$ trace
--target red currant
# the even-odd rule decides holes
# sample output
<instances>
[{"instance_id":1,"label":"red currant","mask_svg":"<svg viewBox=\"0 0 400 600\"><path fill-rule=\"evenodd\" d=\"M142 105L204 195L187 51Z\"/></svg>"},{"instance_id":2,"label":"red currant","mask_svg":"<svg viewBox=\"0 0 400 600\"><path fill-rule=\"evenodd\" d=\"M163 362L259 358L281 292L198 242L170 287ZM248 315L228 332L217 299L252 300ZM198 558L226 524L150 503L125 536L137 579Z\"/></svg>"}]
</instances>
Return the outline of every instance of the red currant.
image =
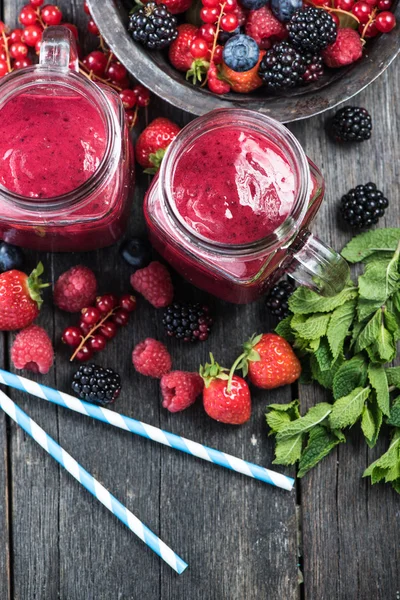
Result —
<instances>
[{"instance_id":1,"label":"red currant","mask_svg":"<svg viewBox=\"0 0 400 600\"><path fill-rule=\"evenodd\" d=\"M235 0L226 0L224 7L224 12L227 13L236 10L237 6L237 1Z\"/></svg>"},{"instance_id":2,"label":"red currant","mask_svg":"<svg viewBox=\"0 0 400 600\"><path fill-rule=\"evenodd\" d=\"M28 54L29 49L27 45L21 42L13 44L12 44L9 49L10 56L15 59L25 58Z\"/></svg>"},{"instance_id":3,"label":"red currant","mask_svg":"<svg viewBox=\"0 0 400 600\"><path fill-rule=\"evenodd\" d=\"M88 70L92 72L96 75L100 77L104 76L107 64L107 58L105 54L99 50L95 50L89 54L83 59L83 63Z\"/></svg>"},{"instance_id":4,"label":"red currant","mask_svg":"<svg viewBox=\"0 0 400 600\"><path fill-rule=\"evenodd\" d=\"M8 66L6 61L1 59L0 60L0 78L4 77L7 73L8 75Z\"/></svg>"},{"instance_id":5,"label":"red currant","mask_svg":"<svg viewBox=\"0 0 400 600\"><path fill-rule=\"evenodd\" d=\"M42 44L42 40L38 40L35 45L35 51L38 56L40 53L40 49Z\"/></svg>"},{"instance_id":6,"label":"red currant","mask_svg":"<svg viewBox=\"0 0 400 600\"><path fill-rule=\"evenodd\" d=\"M89 15L90 15L90 11L87 3L86 0L84 0L83 4L84 12Z\"/></svg>"},{"instance_id":7,"label":"red currant","mask_svg":"<svg viewBox=\"0 0 400 600\"><path fill-rule=\"evenodd\" d=\"M340 23L339 17L336 14L332 13L331 12L331 16L334 22L339 29Z\"/></svg>"},{"instance_id":8,"label":"red currant","mask_svg":"<svg viewBox=\"0 0 400 600\"><path fill-rule=\"evenodd\" d=\"M372 10L370 6L365 2L361 0L355 3L351 11L359 20L361 24L365 24L368 22Z\"/></svg>"},{"instance_id":9,"label":"red currant","mask_svg":"<svg viewBox=\"0 0 400 600\"><path fill-rule=\"evenodd\" d=\"M368 26L360 24L358 28L359 33L365 38L372 38L378 35L379 32L376 26L374 21L373 21L367 25Z\"/></svg>"},{"instance_id":10,"label":"red currant","mask_svg":"<svg viewBox=\"0 0 400 600\"><path fill-rule=\"evenodd\" d=\"M81 320L79 323L79 327L85 337L90 333L92 329L92 325L85 323Z\"/></svg>"},{"instance_id":11,"label":"red currant","mask_svg":"<svg viewBox=\"0 0 400 600\"><path fill-rule=\"evenodd\" d=\"M82 322L90 325L94 325L95 324L100 320L101 316L101 311L96 307L89 307L82 310L81 319Z\"/></svg>"},{"instance_id":12,"label":"red currant","mask_svg":"<svg viewBox=\"0 0 400 600\"><path fill-rule=\"evenodd\" d=\"M207 43L203 38L197 37L195 37L190 46L190 51L192 55L195 59L201 59L206 58L209 52L209 48Z\"/></svg>"},{"instance_id":13,"label":"red currant","mask_svg":"<svg viewBox=\"0 0 400 600\"><path fill-rule=\"evenodd\" d=\"M78 347L82 339L82 334L81 330L77 327L69 327L64 330L64 331L62 335L62 341L66 344L73 347Z\"/></svg>"},{"instance_id":14,"label":"red currant","mask_svg":"<svg viewBox=\"0 0 400 600\"><path fill-rule=\"evenodd\" d=\"M97 36L100 34L99 30L96 24L93 19L90 19L87 25L87 28L90 33Z\"/></svg>"},{"instance_id":15,"label":"red currant","mask_svg":"<svg viewBox=\"0 0 400 600\"><path fill-rule=\"evenodd\" d=\"M223 15L220 22L221 28L223 31L230 32L234 31L238 26L239 23L237 15L233 13L229 13Z\"/></svg>"},{"instance_id":16,"label":"red currant","mask_svg":"<svg viewBox=\"0 0 400 600\"><path fill-rule=\"evenodd\" d=\"M102 350L106 347L107 341L107 340L103 335L99 334L95 334L94 336L90 338L88 343L90 348L95 352L101 351Z\"/></svg>"},{"instance_id":17,"label":"red currant","mask_svg":"<svg viewBox=\"0 0 400 600\"><path fill-rule=\"evenodd\" d=\"M100 296L96 298L96 306L101 313L106 314L112 310L112 309L118 305L118 298L115 296L111 294L107 294L107 295Z\"/></svg>"},{"instance_id":18,"label":"red currant","mask_svg":"<svg viewBox=\"0 0 400 600\"><path fill-rule=\"evenodd\" d=\"M198 34L198 36L206 41L206 42L211 43L213 42L215 37L216 31L216 26L212 24L205 24L200 27Z\"/></svg>"},{"instance_id":19,"label":"red currant","mask_svg":"<svg viewBox=\"0 0 400 600\"><path fill-rule=\"evenodd\" d=\"M219 12L218 8L214 7L215 8L202 8L200 12L200 16L203 22L206 23L211 24L216 22L218 18L219 14Z\"/></svg>"},{"instance_id":20,"label":"red currant","mask_svg":"<svg viewBox=\"0 0 400 600\"><path fill-rule=\"evenodd\" d=\"M136 103L136 96L133 91L129 89L125 89L120 92L119 95L122 101L124 106L126 109L130 109L134 107Z\"/></svg>"},{"instance_id":21,"label":"red currant","mask_svg":"<svg viewBox=\"0 0 400 600\"><path fill-rule=\"evenodd\" d=\"M74 38L75 38L77 41L79 36L77 27L74 24L70 23L63 23L63 27L64 27L70 30Z\"/></svg>"},{"instance_id":22,"label":"red currant","mask_svg":"<svg viewBox=\"0 0 400 600\"><path fill-rule=\"evenodd\" d=\"M28 57L23 57L25 58L16 59L13 63L13 68L16 70L22 69L32 65L32 60Z\"/></svg>"},{"instance_id":23,"label":"red currant","mask_svg":"<svg viewBox=\"0 0 400 600\"><path fill-rule=\"evenodd\" d=\"M379 13L376 17L375 23L378 30L383 33L387 33L391 31L395 27L396 23L396 19L393 13L387 11Z\"/></svg>"},{"instance_id":24,"label":"red currant","mask_svg":"<svg viewBox=\"0 0 400 600\"><path fill-rule=\"evenodd\" d=\"M48 25L52 25L54 26L60 24L63 16L61 10L55 5L50 5L50 4L43 7L40 12L42 20Z\"/></svg>"},{"instance_id":25,"label":"red currant","mask_svg":"<svg viewBox=\"0 0 400 600\"><path fill-rule=\"evenodd\" d=\"M373 8L376 7L378 0L365 0L366 3Z\"/></svg>"},{"instance_id":26,"label":"red currant","mask_svg":"<svg viewBox=\"0 0 400 600\"><path fill-rule=\"evenodd\" d=\"M127 74L127 70L121 63L117 62L111 62L108 67L106 72L106 76L114 83L118 83L126 78Z\"/></svg>"},{"instance_id":27,"label":"red currant","mask_svg":"<svg viewBox=\"0 0 400 600\"><path fill-rule=\"evenodd\" d=\"M30 4L35 8L37 8L43 5L44 1L45 0L30 0Z\"/></svg>"},{"instance_id":28,"label":"red currant","mask_svg":"<svg viewBox=\"0 0 400 600\"><path fill-rule=\"evenodd\" d=\"M22 41L23 29L17 28L11 31L9 38L9 42L10 44L17 43Z\"/></svg>"},{"instance_id":29,"label":"red currant","mask_svg":"<svg viewBox=\"0 0 400 600\"><path fill-rule=\"evenodd\" d=\"M379 10L385 11L390 9L392 5L392 0L378 0L378 2L377 6Z\"/></svg>"},{"instance_id":30,"label":"red currant","mask_svg":"<svg viewBox=\"0 0 400 600\"><path fill-rule=\"evenodd\" d=\"M32 25L26 27L23 31L22 41L26 43L29 47L35 47L37 42L41 41L43 33L42 28L38 25Z\"/></svg>"},{"instance_id":31,"label":"red currant","mask_svg":"<svg viewBox=\"0 0 400 600\"><path fill-rule=\"evenodd\" d=\"M129 312L133 312L136 308L137 303L136 298L135 296L131 295L122 295L119 301L119 305L125 310Z\"/></svg>"},{"instance_id":32,"label":"red currant","mask_svg":"<svg viewBox=\"0 0 400 600\"><path fill-rule=\"evenodd\" d=\"M32 25L36 23L38 19L35 9L30 5L25 5L21 10L19 14L19 21L25 26Z\"/></svg>"},{"instance_id":33,"label":"red currant","mask_svg":"<svg viewBox=\"0 0 400 600\"><path fill-rule=\"evenodd\" d=\"M219 45L218 45L215 47L213 60L216 65L221 64L223 60L223 46Z\"/></svg>"},{"instance_id":34,"label":"red currant","mask_svg":"<svg viewBox=\"0 0 400 600\"><path fill-rule=\"evenodd\" d=\"M120 90L125 90L129 88L130 88L131 84L128 77L127 77L121 81L117 83L118 87L122 89Z\"/></svg>"},{"instance_id":35,"label":"red currant","mask_svg":"<svg viewBox=\"0 0 400 600\"><path fill-rule=\"evenodd\" d=\"M83 362L89 360L93 355L93 351L89 347L89 346L85 344L82 347L76 355L75 357L79 362Z\"/></svg>"},{"instance_id":36,"label":"red currant","mask_svg":"<svg viewBox=\"0 0 400 600\"><path fill-rule=\"evenodd\" d=\"M220 0L202 0L202 5L207 8L218 8L220 3Z\"/></svg>"},{"instance_id":37,"label":"red currant","mask_svg":"<svg viewBox=\"0 0 400 600\"><path fill-rule=\"evenodd\" d=\"M122 309L118 309L113 315L112 318L113 322L117 324L119 326L124 326L128 324L129 320L129 313L127 310L120 308Z\"/></svg>"},{"instance_id":38,"label":"red currant","mask_svg":"<svg viewBox=\"0 0 400 600\"><path fill-rule=\"evenodd\" d=\"M355 0L335 0L335 7L341 10L348 11L346 12L351 12L351 10L355 2Z\"/></svg>"},{"instance_id":39,"label":"red currant","mask_svg":"<svg viewBox=\"0 0 400 600\"><path fill-rule=\"evenodd\" d=\"M7 61L7 53L3 50L1 50L0 53L0 61Z\"/></svg>"},{"instance_id":40,"label":"red currant","mask_svg":"<svg viewBox=\"0 0 400 600\"><path fill-rule=\"evenodd\" d=\"M99 328L99 332L105 337L108 339L110 339L114 338L117 332L117 325L113 322L108 320Z\"/></svg>"},{"instance_id":41,"label":"red currant","mask_svg":"<svg viewBox=\"0 0 400 600\"><path fill-rule=\"evenodd\" d=\"M130 128L134 126L136 122L137 116L137 114L135 110L125 110L125 112L128 124Z\"/></svg>"},{"instance_id":42,"label":"red currant","mask_svg":"<svg viewBox=\"0 0 400 600\"><path fill-rule=\"evenodd\" d=\"M147 106L150 102L150 94L149 90L142 85L141 84L137 84L137 85L133 87L133 92L135 93L136 97L137 104L139 107L143 107Z\"/></svg>"}]
</instances>

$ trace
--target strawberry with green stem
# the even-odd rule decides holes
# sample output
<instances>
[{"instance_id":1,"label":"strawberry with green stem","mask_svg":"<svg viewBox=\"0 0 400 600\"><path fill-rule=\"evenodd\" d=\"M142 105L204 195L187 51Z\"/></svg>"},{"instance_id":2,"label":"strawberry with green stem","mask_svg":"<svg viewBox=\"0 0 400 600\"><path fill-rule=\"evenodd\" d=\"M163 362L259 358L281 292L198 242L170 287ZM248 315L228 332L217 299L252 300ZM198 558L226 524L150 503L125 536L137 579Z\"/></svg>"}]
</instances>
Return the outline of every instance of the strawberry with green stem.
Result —
<instances>
[{"instance_id":1,"label":"strawberry with green stem","mask_svg":"<svg viewBox=\"0 0 400 600\"><path fill-rule=\"evenodd\" d=\"M145 169L145 173L151 174L155 174L158 170L161 164L162 160L169 145L180 131L180 127L176 124L166 118L161 117L156 119L146 127L137 140L136 149L136 158L139 164Z\"/></svg>"}]
</instances>

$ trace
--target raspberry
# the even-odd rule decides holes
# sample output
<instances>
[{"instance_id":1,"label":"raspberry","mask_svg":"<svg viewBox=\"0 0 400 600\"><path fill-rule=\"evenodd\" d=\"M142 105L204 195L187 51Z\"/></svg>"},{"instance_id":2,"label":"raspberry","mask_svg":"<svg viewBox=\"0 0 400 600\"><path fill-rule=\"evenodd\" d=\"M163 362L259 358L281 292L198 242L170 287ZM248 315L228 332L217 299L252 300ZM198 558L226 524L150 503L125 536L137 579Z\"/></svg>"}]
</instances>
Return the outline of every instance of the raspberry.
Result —
<instances>
[{"instance_id":1,"label":"raspberry","mask_svg":"<svg viewBox=\"0 0 400 600\"><path fill-rule=\"evenodd\" d=\"M92 305L95 301L97 290L97 282L94 273L88 268L82 265L78 265L71 268L61 275L57 281L54 288L54 303L62 310L73 313L81 311L84 308Z\"/></svg>"},{"instance_id":2,"label":"raspberry","mask_svg":"<svg viewBox=\"0 0 400 600\"><path fill-rule=\"evenodd\" d=\"M275 17L270 9L265 6L257 10L250 11L245 28L245 33L256 41L258 45L261 49L268 49L271 47L273 42L282 40L287 37L287 31L285 26Z\"/></svg>"},{"instance_id":3,"label":"raspberry","mask_svg":"<svg viewBox=\"0 0 400 600\"><path fill-rule=\"evenodd\" d=\"M158 262L153 261L150 265L137 271L131 276L130 283L135 290L140 293L156 308L166 307L172 302L173 296L173 288L169 272L165 266Z\"/></svg>"},{"instance_id":4,"label":"raspberry","mask_svg":"<svg viewBox=\"0 0 400 600\"><path fill-rule=\"evenodd\" d=\"M42 327L35 325L31 325L17 334L11 349L11 359L16 369L24 369L36 373L47 374L53 364L54 356L54 352L51 340L46 332Z\"/></svg>"},{"instance_id":5,"label":"raspberry","mask_svg":"<svg viewBox=\"0 0 400 600\"><path fill-rule=\"evenodd\" d=\"M195 373L180 371L173 371L161 377L161 390L163 398L162 406L173 413L184 410L194 403L196 399L203 391L204 383L199 374Z\"/></svg>"},{"instance_id":6,"label":"raspberry","mask_svg":"<svg viewBox=\"0 0 400 600\"><path fill-rule=\"evenodd\" d=\"M352 63L361 58L363 46L359 34L354 30L350 28L343 28L338 30L336 41L325 49L322 53L323 60L327 66L332 68L341 67Z\"/></svg>"},{"instance_id":7,"label":"raspberry","mask_svg":"<svg viewBox=\"0 0 400 600\"><path fill-rule=\"evenodd\" d=\"M133 365L137 371L143 375L155 378L160 378L171 370L172 364L172 360L166 346L157 340L151 338L147 338L136 346L133 351L132 358Z\"/></svg>"}]
</instances>

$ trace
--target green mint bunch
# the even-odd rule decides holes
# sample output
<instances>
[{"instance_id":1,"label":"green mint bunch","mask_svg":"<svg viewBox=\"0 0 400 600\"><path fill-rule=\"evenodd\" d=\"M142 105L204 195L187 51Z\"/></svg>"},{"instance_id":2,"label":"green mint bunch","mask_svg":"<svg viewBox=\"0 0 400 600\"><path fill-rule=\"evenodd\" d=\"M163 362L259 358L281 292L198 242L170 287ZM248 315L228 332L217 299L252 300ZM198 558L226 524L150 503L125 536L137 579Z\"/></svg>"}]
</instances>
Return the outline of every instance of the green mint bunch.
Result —
<instances>
[{"instance_id":1,"label":"green mint bunch","mask_svg":"<svg viewBox=\"0 0 400 600\"><path fill-rule=\"evenodd\" d=\"M298 462L298 476L301 477L326 456L335 446L346 441L347 430L359 422L368 447L375 447L384 421L391 428L391 440L388 451L366 469L364 476L370 476L373 484L383 480L390 483L400 494L400 368L388 365L397 357L397 343L400 338L400 227L370 231L354 237L341 252L349 263L364 263L364 271L356 284L349 280L340 293L332 297L324 297L305 287L298 288L289 300L291 315L279 323L275 331L293 344L302 363L302 384L315 381L333 393L333 404L325 402L314 405L304 416L300 416L298 400L285 405L273 404L268 406L266 418L272 434L276 436L275 464L291 465Z\"/></svg>"}]
</instances>

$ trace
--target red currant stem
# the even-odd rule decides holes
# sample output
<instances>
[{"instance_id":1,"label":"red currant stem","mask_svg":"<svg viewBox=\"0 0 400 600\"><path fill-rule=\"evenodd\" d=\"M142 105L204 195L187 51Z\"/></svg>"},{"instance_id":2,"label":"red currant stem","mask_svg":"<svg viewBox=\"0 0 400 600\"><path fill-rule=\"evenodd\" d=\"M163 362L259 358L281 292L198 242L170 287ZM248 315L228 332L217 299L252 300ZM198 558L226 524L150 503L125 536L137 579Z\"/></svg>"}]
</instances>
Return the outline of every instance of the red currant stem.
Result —
<instances>
[{"instance_id":1,"label":"red currant stem","mask_svg":"<svg viewBox=\"0 0 400 600\"><path fill-rule=\"evenodd\" d=\"M37 8L35 12L36 12L38 19L40 24L44 29L47 28L47 25L43 20L40 13L40 8Z\"/></svg>"},{"instance_id":2,"label":"red currant stem","mask_svg":"<svg viewBox=\"0 0 400 600\"><path fill-rule=\"evenodd\" d=\"M129 129L132 130L136 124L137 122L137 118L139 107L137 104L135 107L134 113L134 117L131 123L130 124Z\"/></svg>"},{"instance_id":3,"label":"red currant stem","mask_svg":"<svg viewBox=\"0 0 400 600\"><path fill-rule=\"evenodd\" d=\"M6 61L9 74L12 70L13 70L11 66L10 56L9 51L8 43L8 39L5 33L5 31L2 32L2 36L4 43L4 47L6 55Z\"/></svg>"},{"instance_id":4,"label":"red currant stem","mask_svg":"<svg viewBox=\"0 0 400 600\"><path fill-rule=\"evenodd\" d=\"M111 54L112 54L107 47L104 40L103 36L100 33L99 36L99 46L103 52L109 51L110 53Z\"/></svg>"},{"instance_id":5,"label":"red currant stem","mask_svg":"<svg viewBox=\"0 0 400 600\"><path fill-rule=\"evenodd\" d=\"M367 31L369 26L375 19L377 11L377 8L374 8L373 11L372 11L368 21L365 25L362 32L361 37L362 43L365 44L366 42L365 37L364 37Z\"/></svg>"},{"instance_id":6,"label":"red currant stem","mask_svg":"<svg viewBox=\"0 0 400 600\"><path fill-rule=\"evenodd\" d=\"M224 2L220 4L221 9L217 20L216 27L213 44L210 57L210 62L209 60L210 66L213 62L214 56L220 30L220 26L221 20L224 14L224 10L226 3L227 2ZM201 88L205 86L208 80L208 77L209 71L208 69L206 77L204 81L201 86Z\"/></svg>"},{"instance_id":7,"label":"red currant stem","mask_svg":"<svg viewBox=\"0 0 400 600\"><path fill-rule=\"evenodd\" d=\"M75 358L78 353L82 348L87 341L92 337L94 332L102 326L108 318L109 319L114 313L114 312L120 308L119 306L112 308L97 324L94 325L94 326L85 337L82 337L82 339L79 345L74 352L70 359L71 363Z\"/></svg>"},{"instance_id":8,"label":"red currant stem","mask_svg":"<svg viewBox=\"0 0 400 600\"><path fill-rule=\"evenodd\" d=\"M342 9L326 7L324 9L328 12L338 13L346 15L350 15L353 19L354 18L359 24L360 22L357 16L352 13L348 11L346 11Z\"/></svg>"},{"instance_id":9,"label":"red currant stem","mask_svg":"<svg viewBox=\"0 0 400 600\"><path fill-rule=\"evenodd\" d=\"M108 53L108 57L105 71L107 72L107 71L109 67L113 57L113 53L108 49L107 48Z\"/></svg>"},{"instance_id":10,"label":"red currant stem","mask_svg":"<svg viewBox=\"0 0 400 600\"><path fill-rule=\"evenodd\" d=\"M89 80L94 81L98 81L107 85L119 92L123 89L112 83L107 79L102 78L96 75L94 75L94 80L93 77L93 71L87 69L87 68L82 61L79 61L80 71L80 73L87 77Z\"/></svg>"}]
</instances>

